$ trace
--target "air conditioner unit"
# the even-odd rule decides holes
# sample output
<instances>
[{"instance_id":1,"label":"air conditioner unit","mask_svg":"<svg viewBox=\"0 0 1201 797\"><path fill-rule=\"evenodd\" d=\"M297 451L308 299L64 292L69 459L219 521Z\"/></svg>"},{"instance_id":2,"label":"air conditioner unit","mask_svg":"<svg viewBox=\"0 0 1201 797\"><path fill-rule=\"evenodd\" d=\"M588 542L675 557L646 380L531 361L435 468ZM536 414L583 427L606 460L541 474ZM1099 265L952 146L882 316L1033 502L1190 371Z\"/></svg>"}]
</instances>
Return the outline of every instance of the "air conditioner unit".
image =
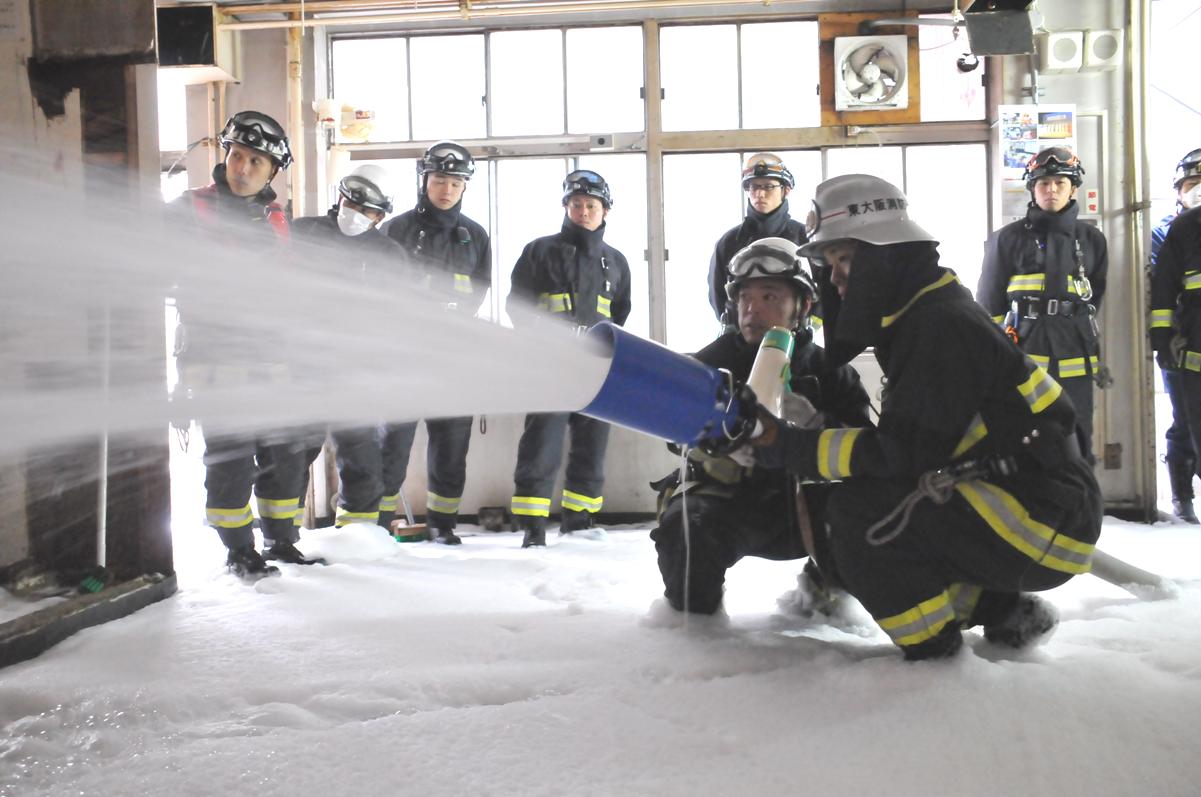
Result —
<instances>
[{"instance_id":1,"label":"air conditioner unit","mask_svg":"<svg viewBox=\"0 0 1201 797\"><path fill-rule=\"evenodd\" d=\"M1039 35L1039 44L1040 72L1044 74L1062 74L1078 71L1083 64L1084 50L1084 31L1058 31Z\"/></svg>"},{"instance_id":2,"label":"air conditioner unit","mask_svg":"<svg viewBox=\"0 0 1201 797\"><path fill-rule=\"evenodd\" d=\"M1117 69L1121 65L1123 53L1123 32L1117 29L1112 30L1084 31L1083 62L1082 71L1105 71Z\"/></svg>"},{"instance_id":3,"label":"air conditioner unit","mask_svg":"<svg viewBox=\"0 0 1201 797\"><path fill-rule=\"evenodd\" d=\"M834 105L836 111L894 110L908 108L908 82L907 77L908 37L901 35L836 37L834 41Z\"/></svg>"},{"instance_id":4,"label":"air conditioner unit","mask_svg":"<svg viewBox=\"0 0 1201 797\"><path fill-rule=\"evenodd\" d=\"M159 66L181 74L181 82L187 84L215 82L239 82L242 69L239 37L235 31L223 31L218 28L220 13L215 4L206 3L181 6L161 7L157 9L157 38Z\"/></svg>"}]
</instances>

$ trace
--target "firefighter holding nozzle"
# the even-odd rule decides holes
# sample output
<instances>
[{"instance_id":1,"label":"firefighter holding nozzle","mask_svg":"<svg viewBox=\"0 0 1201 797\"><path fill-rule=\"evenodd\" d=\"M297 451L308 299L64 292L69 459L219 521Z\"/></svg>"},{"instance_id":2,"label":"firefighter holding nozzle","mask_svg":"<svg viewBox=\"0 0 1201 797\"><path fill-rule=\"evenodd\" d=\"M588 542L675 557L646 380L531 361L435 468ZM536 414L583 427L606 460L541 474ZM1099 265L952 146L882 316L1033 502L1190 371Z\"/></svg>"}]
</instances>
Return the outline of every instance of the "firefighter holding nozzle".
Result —
<instances>
[{"instance_id":1,"label":"firefighter holding nozzle","mask_svg":"<svg viewBox=\"0 0 1201 797\"><path fill-rule=\"evenodd\" d=\"M985 639L1000 646L1023 647L1046 638L1058 622L1052 605L1031 593L1057 586L1088 570L1103 516L1100 489L1077 440L1075 409L1061 386L1007 338L951 270L940 265L936 240L910 218L905 194L876 176L846 174L818 186L808 242L800 250L813 263L825 312L828 354L843 362L871 346L884 373L884 387L878 427L805 429L759 410L765 432L751 442L758 463L780 466L803 480L836 482L825 508L823 571L856 597L909 660L948 657L962 647L962 629L982 625Z\"/></svg>"},{"instance_id":2,"label":"firefighter holding nozzle","mask_svg":"<svg viewBox=\"0 0 1201 797\"><path fill-rule=\"evenodd\" d=\"M678 611L712 615L721 608L726 571L746 555L782 561L810 556L800 579L801 611L828 608L831 595L813 561L824 558L808 529L819 523L828 485L807 485L798 499L796 480L779 467L756 466L754 461L691 449L682 481L677 471L654 484L661 494L658 526L652 531L668 604ZM747 382L763 344L781 346L780 360L788 386L784 413L811 423L863 427L869 424L869 400L857 373L847 364L831 367L822 348L814 343L808 317L817 296L816 285L797 253L797 243L781 237L768 237L751 243L730 258L724 290L735 330L724 333L694 356L704 364L728 371L737 382Z\"/></svg>"}]
</instances>

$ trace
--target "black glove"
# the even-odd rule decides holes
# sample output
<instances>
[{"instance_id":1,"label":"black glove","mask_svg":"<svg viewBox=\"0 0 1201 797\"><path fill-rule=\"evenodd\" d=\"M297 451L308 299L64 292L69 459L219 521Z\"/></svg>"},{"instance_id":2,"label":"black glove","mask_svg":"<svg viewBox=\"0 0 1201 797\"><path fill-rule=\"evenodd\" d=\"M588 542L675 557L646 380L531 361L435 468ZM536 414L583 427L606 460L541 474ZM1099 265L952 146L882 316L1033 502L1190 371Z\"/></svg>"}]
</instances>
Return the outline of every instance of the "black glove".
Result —
<instances>
[{"instance_id":1,"label":"black glove","mask_svg":"<svg viewBox=\"0 0 1201 797\"><path fill-rule=\"evenodd\" d=\"M763 430L761 434L750 440L750 445L757 464L766 468L780 469L785 467L786 457L786 448L785 441L787 424L774 416L765 408L761 405L757 405L757 419Z\"/></svg>"}]
</instances>

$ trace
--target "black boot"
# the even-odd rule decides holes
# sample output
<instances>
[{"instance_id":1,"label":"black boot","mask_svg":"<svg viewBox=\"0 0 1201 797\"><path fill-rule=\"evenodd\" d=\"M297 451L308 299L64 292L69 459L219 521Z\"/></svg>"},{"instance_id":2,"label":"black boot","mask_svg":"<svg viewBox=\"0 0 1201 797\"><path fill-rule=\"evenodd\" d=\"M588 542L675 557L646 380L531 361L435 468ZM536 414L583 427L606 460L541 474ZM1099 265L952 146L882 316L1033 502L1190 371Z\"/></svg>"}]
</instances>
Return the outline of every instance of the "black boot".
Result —
<instances>
[{"instance_id":1,"label":"black boot","mask_svg":"<svg viewBox=\"0 0 1201 797\"><path fill-rule=\"evenodd\" d=\"M1167 463L1172 495L1173 514L1179 519L1190 524L1201 524L1195 512L1193 505L1194 493L1192 483L1194 471L1194 463L1187 461L1177 461L1169 460Z\"/></svg>"},{"instance_id":2,"label":"black boot","mask_svg":"<svg viewBox=\"0 0 1201 797\"><path fill-rule=\"evenodd\" d=\"M992 643L1014 648L1021 648L1040 643L1047 640L1059 622L1058 612L1053 605L1036 595L1023 593L1018 595L1012 609L996 622L986 622L983 629L985 638Z\"/></svg>"},{"instance_id":3,"label":"black boot","mask_svg":"<svg viewBox=\"0 0 1201 797\"><path fill-rule=\"evenodd\" d=\"M431 539L438 543L448 545L458 545L462 542L461 538L457 536L452 528L430 528Z\"/></svg>"},{"instance_id":4,"label":"black boot","mask_svg":"<svg viewBox=\"0 0 1201 797\"><path fill-rule=\"evenodd\" d=\"M519 523L519 529L525 532L522 544L522 548L538 547L546 547L546 519L539 517L533 518L527 517L521 519Z\"/></svg>"},{"instance_id":5,"label":"black boot","mask_svg":"<svg viewBox=\"0 0 1201 797\"><path fill-rule=\"evenodd\" d=\"M264 577L277 575L281 572L277 567L267 564L262 556L252 547L242 547L229 550L226 564L228 569L244 580L251 581L256 581Z\"/></svg>"},{"instance_id":6,"label":"black boot","mask_svg":"<svg viewBox=\"0 0 1201 797\"><path fill-rule=\"evenodd\" d=\"M327 564L326 559L319 557L307 557L290 542L282 541L264 541L268 546L262 557L267 560L271 560L300 565Z\"/></svg>"}]
</instances>

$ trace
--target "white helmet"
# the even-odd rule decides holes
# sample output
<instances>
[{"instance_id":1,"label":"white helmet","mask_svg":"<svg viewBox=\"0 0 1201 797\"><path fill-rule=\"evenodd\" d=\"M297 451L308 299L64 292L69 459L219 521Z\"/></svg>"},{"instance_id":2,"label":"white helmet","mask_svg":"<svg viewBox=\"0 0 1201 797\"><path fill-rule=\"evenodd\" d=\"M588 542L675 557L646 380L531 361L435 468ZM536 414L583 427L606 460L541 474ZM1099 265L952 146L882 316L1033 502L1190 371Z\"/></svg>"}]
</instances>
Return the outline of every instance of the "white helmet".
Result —
<instances>
[{"instance_id":1,"label":"white helmet","mask_svg":"<svg viewBox=\"0 0 1201 797\"><path fill-rule=\"evenodd\" d=\"M341 195L355 204L380 211L386 214L392 211L393 191L391 185L391 179L386 169L376 164L367 164L358 167L340 181L338 188Z\"/></svg>"},{"instance_id":2,"label":"white helmet","mask_svg":"<svg viewBox=\"0 0 1201 797\"><path fill-rule=\"evenodd\" d=\"M810 241L800 247L799 255L816 259L822 249L833 241L851 239L878 245L937 240L908 217L908 201L901 190L886 181L872 175L852 174L829 179L818 186L806 227Z\"/></svg>"}]
</instances>

